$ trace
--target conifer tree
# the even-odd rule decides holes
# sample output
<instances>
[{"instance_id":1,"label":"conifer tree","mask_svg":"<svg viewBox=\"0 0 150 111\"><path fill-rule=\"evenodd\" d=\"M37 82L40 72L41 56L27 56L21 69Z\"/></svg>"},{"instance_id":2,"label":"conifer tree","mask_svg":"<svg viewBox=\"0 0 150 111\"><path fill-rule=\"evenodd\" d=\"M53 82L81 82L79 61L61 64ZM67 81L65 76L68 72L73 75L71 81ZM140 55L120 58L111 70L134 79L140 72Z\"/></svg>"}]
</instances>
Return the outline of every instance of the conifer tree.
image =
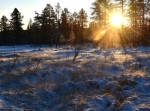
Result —
<instances>
[{"instance_id":1,"label":"conifer tree","mask_svg":"<svg viewBox=\"0 0 150 111\"><path fill-rule=\"evenodd\" d=\"M7 37L8 35L7 31L9 30L9 21L6 16L2 16L1 21L1 27L2 35L3 45L7 45L9 40L8 39Z\"/></svg>"},{"instance_id":2,"label":"conifer tree","mask_svg":"<svg viewBox=\"0 0 150 111\"><path fill-rule=\"evenodd\" d=\"M79 21L81 28L81 36L82 34L81 40L83 46L83 40L84 42L83 37L83 33L85 25L86 27L87 20L87 16L88 18L87 14L83 8L79 11L79 15L78 18L79 16Z\"/></svg>"},{"instance_id":3,"label":"conifer tree","mask_svg":"<svg viewBox=\"0 0 150 111\"><path fill-rule=\"evenodd\" d=\"M19 12L17 8L15 8L13 12L11 14L11 20L12 28L14 31L17 44L18 45L19 45L21 41L20 42L21 32L23 28L22 29L23 22L22 24L23 15L22 17L20 12Z\"/></svg>"}]
</instances>

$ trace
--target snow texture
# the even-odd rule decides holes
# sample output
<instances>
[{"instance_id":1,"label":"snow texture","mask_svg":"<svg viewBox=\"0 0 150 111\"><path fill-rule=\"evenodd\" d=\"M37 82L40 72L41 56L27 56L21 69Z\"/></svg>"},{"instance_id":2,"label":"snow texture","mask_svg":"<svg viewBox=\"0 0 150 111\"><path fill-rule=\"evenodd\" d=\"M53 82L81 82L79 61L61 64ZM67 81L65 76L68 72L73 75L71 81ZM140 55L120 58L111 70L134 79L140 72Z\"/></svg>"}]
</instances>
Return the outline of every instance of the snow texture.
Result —
<instances>
[{"instance_id":1,"label":"snow texture","mask_svg":"<svg viewBox=\"0 0 150 111\"><path fill-rule=\"evenodd\" d=\"M1 46L0 49L0 111L67 111L150 111L150 47L124 48L114 48L103 50L93 45L83 46L85 47L80 46L79 54L74 63L72 60L74 56L75 52L74 47L69 47L65 46L56 48L52 47L44 46L28 46Z\"/></svg>"}]
</instances>

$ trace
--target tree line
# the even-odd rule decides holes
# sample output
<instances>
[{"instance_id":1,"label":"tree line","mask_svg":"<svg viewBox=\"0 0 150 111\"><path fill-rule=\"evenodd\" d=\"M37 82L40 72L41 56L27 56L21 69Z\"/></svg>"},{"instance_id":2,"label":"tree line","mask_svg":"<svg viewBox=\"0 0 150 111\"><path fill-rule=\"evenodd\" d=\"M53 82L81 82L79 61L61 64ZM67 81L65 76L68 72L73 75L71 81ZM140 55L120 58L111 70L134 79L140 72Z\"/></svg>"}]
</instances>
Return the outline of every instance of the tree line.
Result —
<instances>
[{"instance_id":1,"label":"tree line","mask_svg":"<svg viewBox=\"0 0 150 111\"><path fill-rule=\"evenodd\" d=\"M27 28L27 30L23 30L22 26L25 25L22 23L23 17L16 7L11 14L11 18L9 21L6 16L2 16L0 20L0 45L16 45L33 44L38 45L43 44L56 45L56 46L67 43L72 44L77 44L75 43L83 44L86 42L95 42L98 44L102 44L106 46L109 42L109 47L113 47L113 42L117 42L117 43L122 45L131 44L134 46L141 45L149 45L150 33L149 31L150 27L150 1L148 0L96 0L91 3L91 7L89 7L91 10L91 14L89 17L86 12L83 8L78 12L71 12L66 8L62 9L59 3L54 7L49 4L46 5L41 14L35 11L34 20L30 19ZM110 15L118 12L122 13L122 17L123 16L128 18L128 24L122 24L122 27L118 30L119 39L114 39L115 37L111 40L109 40L111 26L110 19ZM99 33L105 31L101 38ZM95 41L94 38L95 36L99 38ZM88 22L88 16L90 19Z\"/></svg>"}]
</instances>

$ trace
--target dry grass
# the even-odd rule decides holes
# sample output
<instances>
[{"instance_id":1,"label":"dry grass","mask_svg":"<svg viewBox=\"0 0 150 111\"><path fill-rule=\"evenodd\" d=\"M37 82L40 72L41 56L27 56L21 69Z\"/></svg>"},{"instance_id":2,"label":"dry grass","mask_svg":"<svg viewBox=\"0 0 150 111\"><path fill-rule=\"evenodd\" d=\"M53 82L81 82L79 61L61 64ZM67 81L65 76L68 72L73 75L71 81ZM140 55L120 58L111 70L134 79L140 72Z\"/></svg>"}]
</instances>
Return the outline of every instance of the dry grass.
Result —
<instances>
[{"instance_id":1,"label":"dry grass","mask_svg":"<svg viewBox=\"0 0 150 111\"><path fill-rule=\"evenodd\" d=\"M18 89L8 89L0 92L0 94L4 93L15 94L21 94L26 93L33 96L36 94L35 89L40 89L44 90L48 89L52 90L58 85L61 83L72 81L70 82L78 82L80 81L85 82L89 80L97 80L108 79L118 82L119 86L115 86L117 87L115 91L116 92L112 92L112 88L107 88L103 89L102 94L102 95L109 96L114 96L117 102L115 104L116 107L121 108L122 104L126 101L127 97L122 96L122 94L123 86L127 85L134 86L137 84L133 81L125 78L120 80L119 76L123 74L127 76L136 77L147 77L147 76L149 72L149 68L143 66L139 67L139 63L142 63L143 59L140 59L142 58L146 58L150 57L150 54L146 54L136 53L135 55L136 57L133 56L128 54L124 55L119 54L121 55L111 56L107 57L107 61L103 60L102 61L98 59L91 59L72 63L72 59L65 59L56 57L50 57L49 54L39 55L33 55L31 54L23 56L22 55L16 58L11 58L7 65L9 67L5 69L4 73L3 74L1 70L1 74L0 77L6 76L7 77L0 81L3 83L14 80L17 81L23 80L27 76L33 76L38 77L39 81L34 84L30 81L26 81L26 85L29 87L20 90ZM65 110L64 106L70 102L74 105L70 111L77 110L82 111L80 110L84 110L84 106L88 99L89 98L97 96L99 94L94 94L93 92L89 90L86 94L82 91L74 91L66 95L65 95L58 100L56 99L57 103L59 100L59 105L62 104L62 111ZM118 78L113 80L112 75L112 73L110 69L114 65L119 67L121 70L116 71L115 75ZM51 78L57 80L55 81L48 80L47 76L42 78L42 74L41 71L50 72L47 74L50 79L49 74L55 72L55 74ZM62 72L62 75L57 76L58 73L55 71L60 67L66 68L67 72ZM99 86L93 85L89 86L91 87L95 90L100 90ZM73 69L74 65L77 69ZM3 58L4 61L7 58ZM134 60L135 64L132 64ZM2 63L0 67L3 67ZM135 58L138 56L139 57L141 58ZM70 77L69 79L66 77ZM93 78L89 77L92 76ZM138 66L138 70L137 69Z\"/></svg>"}]
</instances>

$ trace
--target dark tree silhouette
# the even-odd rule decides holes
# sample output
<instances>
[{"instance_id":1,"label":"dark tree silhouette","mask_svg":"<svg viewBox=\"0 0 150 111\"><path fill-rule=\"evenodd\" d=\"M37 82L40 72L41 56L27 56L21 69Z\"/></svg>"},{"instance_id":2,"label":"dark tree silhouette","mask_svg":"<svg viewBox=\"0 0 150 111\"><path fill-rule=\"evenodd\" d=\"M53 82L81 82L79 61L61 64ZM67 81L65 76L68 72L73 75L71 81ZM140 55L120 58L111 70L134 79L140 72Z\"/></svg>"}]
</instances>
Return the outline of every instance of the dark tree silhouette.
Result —
<instances>
[{"instance_id":1,"label":"dark tree silhouette","mask_svg":"<svg viewBox=\"0 0 150 111\"><path fill-rule=\"evenodd\" d=\"M32 32L33 26L32 19L30 18L27 28L27 43L29 44L33 43L32 40L33 42L32 38L32 36L33 30Z\"/></svg>"},{"instance_id":2,"label":"dark tree silhouette","mask_svg":"<svg viewBox=\"0 0 150 111\"><path fill-rule=\"evenodd\" d=\"M149 32L147 29L148 29L148 25L146 24L149 24L147 20L149 19L149 15L148 17L150 10L150 1L148 0L131 0L129 3L129 7L128 14L130 18L131 22L130 26L133 30L131 36L132 39L131 39L134 46L137 45L141 44L142 45L146 45L148 44L148 40Z\"/></svg>"},{"instance_id":3,"label":"dark tree silhouette","mask_svg":"<svg viewBox=\"0 0 150 111\"><path fill-rule=\"evenodd\" d=\"M51 47L54 43L57 47L59 44L59 39L63 43L72 43L70 44L78 43L82 43L89 38L89 40L94 40L93 41L110 47L114 46L114 42L118 43L119 45L134 44L135 46L140 45L148 45L150 36L150 31L149 33L150 25L150 0L95 0L91 5L91 23L88 23L87 20L88 17L86 12L83 8L78 12L72 12L74 13L69 12L67 8L61 9L60 3L57 3L54 9L50 4L47 4L40 14L36 12L35 13L34 21L30 20L27 27L27 30L23 30L22 27L23 23L22 22L23 17L16 7L12 13L11 12L11 17L10 22L4 15L0 20L0 45L12 45L12 43L15 45L23 44L23 42L27 44L33 44L37 45L44 44L49 44ZM122 28L117 28L119 29L114 28L119 36L116 41L113 40L107 41L110 35L110 32L112 27L110 19L115 13L122 13L122 15L128 19L127 25L122 24ZM93 39L97 36L102 36L97 41ZM89 28L84 26L89 24ZM100 34L101 31L105 33L100 35ZM14 37L12 39L10 35ZM123 18L122 21L123 24Z\"/></svg>"},{"instance_id":4,"label":"dark tree silhouette","mask_svg":"<svg viewBox=\"0 0 150 111\"><path fill-rule=\"evenodd\" d=\"M68 21L68 18L69 12L67 8L64 8L63 12L62 10L61 18L61 22L60 29L62 34L64 35L65 40L65 42L68 38L69 40L70 28Z\"/></svg>"},{"instance_id":5,"label":"dark tree silhouette","mask_svg":"<svg viewBox=\"0 0 150 111\"><path fill-rule=\"evenodd\" d=\"M9 26L8 21L7 17L3 15L1 19L1 30L3 31L8 29L8 24Z\"/></svg>"},{"instance_id":6,"label":"dark tree silhouette","mask_svg":"<svg viewBox=\"0 0 150 111\"><path fill-rule=\"evenodd\" d=\"M36 24L38 25L38 29L40 30L40 34L42 38L40 38L41 43L40 41L40 43L44 44L48 44L49 43L51 47L54 37L54 33L56 17L55 13L52 6L49 4L47 4L43 11L42 10L42 14L41 15L36 12L35 11L36 16L34 18Z\"/></svg>"},{"instance_id":7,"label":"dark tree silhouette","mask_svg":"<svg viewBox=\"0 0 150 111\"><path fill-rule=\"evenodd\" d=\"M23 22L22 24L23 15L22 17L21 14L16 7L13 12L11 14L11 19L12 29L14 30L15 36L15 38L18 46L22 41L21 40L21 34Z\"/></svg>"},{"instance_id":8,"label":"dark tree silhouette","mask_svg":"<svg viewBox=\"0 0 150 111\"><path fill-rule=\"evenodd\" d=\"M75 43L78 43L79 42L78 31L79 27L78 29L78 13L77 12L73 12L72 16L73 18L73 30L75 37Z\"/></svg>"},{"instance_id":9,"label":"dark tree silhouette","mask_svg":"<svg viewBox=\"0 0 150 111\"><path fill-rule=\"evenodd\" d=\"M2 16L1 21L1 25L2 37L3 45L9 44L8 43L9 40L8 35L9 25L9 21L6 16Z\"/></svg>"},{"instance_id":10,"label":"dark tree silhouette","mask_svg":"<svg viewBox=\"0 0 150 111\"><path fill-rule=\"evenodd\" d=\"M88 18L87 14L83 8L79 11L78 18L79 16L79 21L81 28L81 38L82 46L84 41L83 39L84 37L83 38L84 34L84 27L86 26L87 20L87 16Z\"/></svg>"}]
</instances>

